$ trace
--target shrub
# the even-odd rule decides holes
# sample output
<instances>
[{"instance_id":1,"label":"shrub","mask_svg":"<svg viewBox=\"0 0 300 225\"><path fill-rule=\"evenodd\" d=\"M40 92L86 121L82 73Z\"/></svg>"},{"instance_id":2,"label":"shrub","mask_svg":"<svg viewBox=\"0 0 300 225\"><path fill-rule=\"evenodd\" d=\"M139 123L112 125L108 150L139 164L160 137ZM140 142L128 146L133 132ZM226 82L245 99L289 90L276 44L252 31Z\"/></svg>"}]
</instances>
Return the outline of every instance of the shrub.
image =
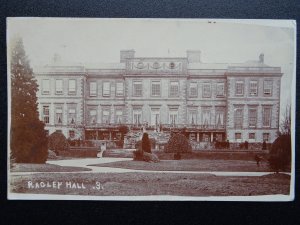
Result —
<instances>
[{"instance_id":1,"label":"shrub","mask_svg":"<svg viewBox=\"0 0 300 225\"><path fill-rule=\"evenodd\" d=\"M182 134L174 134L169 140L167 145L165 149L165 152L170 153L185 153L193 151L191 145L186 137Z\"/></svg>"},{"instance_id":2,"label":"shrub","mask_svg":"<svg viewBox=\"0 0 300 225\"><path fill-rule=\"evenodd\" d=\"M49 137L49 144L48 146L50 150L53 150L58 156L59 151L65 151L69 150L69 144L66 138L62 133L58 132L53 132Z\"/></svg>"},{"instance_id":3,"label":"shrub","mask_svg":"<svg viewBox=\"0 0 300 225\"><path fill-rule=\"evenodd\" d=\"M116 143L116 147L119 148L123 148L124 142L124 140L118 140L114 143Z\"/></svg>"},{"instance_id":4,"label":"shrub","mask_svg":"<svg viewBox=\"0 0 300 225\"><path fill-rule=\"evenodd\" d=\"M156 154L144 152L143 155L143 161L149 162L153 162L155 163L159 162L159 158L155 155Z\"/></svg>"},{"instance_id":5,"label":"shrub","mask_svg":"<svg viewBox=\"0 0 300 225\"><path fill-rule=\"evenodd\" d=\"M57 159L57 157L55 153L56 152L54 152L50 150L48 150L48 159Z\"/></svg>"},{"instance_id":6,"label":"shrub","mask_svg":"<svg viewBox=\"0 0 300 225\"><path fill-rule=\"evenodd\" d=\"M135 150L134 152L133 150L133 159L136 161L142 161L143 159L143 152L139 150Z\"/></svg>"},{"instance_id":7,"label":"shrub","mask_svg":"<svg viewBox=\"0 0 300 225\"><path fill-rule=\"evenodd\" d=\"M135 149L141 151L142 151L142 141L140 140L136 142L135 145Z\"/></svg>"},{"instance_id":8,"label":"shrub","mask_svg":"<svg viewBox=\"0 0 300 225\"><path fill-rule=\"evenodd\" d=\"M180 160L181 158L181 154L178 152L174 154L174 160Z\"/></svg>"},{"instance_id":9,"label":"shrub","mask_svg":"<svg viewBox=\"0 0 300 225\"><path fill-rule=\"evenodd\" d=\"M148 133L144 133L142 139L142 151L145 152L151 153L151 145L148 135Z\"/></svg>"},{"instance_id":10,"label":"shrub","mask_svg":"<svg viewBox=\"0 0 300 225\"><path fill-rule=\"evenodd\" d=\"M289 168L291 163L291 136L289 135L283 135L279 137L273 142L273 143L271 147L270 154L268 160L270 168L278 172L281 170L283 171Z\"/></svg>"}]
</instances>

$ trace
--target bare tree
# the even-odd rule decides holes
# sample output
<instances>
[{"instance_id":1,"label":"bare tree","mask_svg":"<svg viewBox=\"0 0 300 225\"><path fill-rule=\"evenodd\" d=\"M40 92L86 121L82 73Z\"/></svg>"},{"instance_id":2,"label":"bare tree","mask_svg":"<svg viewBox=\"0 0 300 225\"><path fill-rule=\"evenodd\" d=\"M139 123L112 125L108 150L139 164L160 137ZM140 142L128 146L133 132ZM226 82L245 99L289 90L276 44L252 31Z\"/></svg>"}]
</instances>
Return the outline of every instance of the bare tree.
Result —
<instances>
[{"instance_id":1,"label":"bare tree","mask_svg":"<svg viewBox=\"0 0 300 225\"><path fill-rule=\"evenodd\" d=\"M282 135L290 135L291 133L291 105L289 104L287 104L285 110L283 119L281 121L280 127L280 131Z\"/></svg>"}]
</instances>

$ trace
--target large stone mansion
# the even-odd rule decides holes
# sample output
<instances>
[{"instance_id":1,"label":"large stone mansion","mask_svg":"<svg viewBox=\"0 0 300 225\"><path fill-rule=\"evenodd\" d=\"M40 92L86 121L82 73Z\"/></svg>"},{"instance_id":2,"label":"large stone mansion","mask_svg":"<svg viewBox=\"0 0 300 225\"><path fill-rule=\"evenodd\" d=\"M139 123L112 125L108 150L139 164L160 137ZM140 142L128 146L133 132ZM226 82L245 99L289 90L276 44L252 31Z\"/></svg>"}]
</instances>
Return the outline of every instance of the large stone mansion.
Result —
<instances>
[{"instance_id":1,"label":"large stone mansion","mask_svg":"<svg viewBox=\"0 0 300 225\"><path fill-rule=\"evenodd\" d=\"M199 142L225 141L236 142L246 141L250 142L273 142L277 137L279 126L280 92L282 72L280 67L272 67L264 64L264 54L259 55L259 60L236 64L216 63L210 64L201 62L201 52L194 50L187 50L187 57L145 57L141 58L135 57L135 50L121 50L120 55L120 62L112 64L100 64L95 66L69 65L63 64L57 56L50 65L33 69L39 86L38 96L40 119L44 121L48 132L61 131L67 138L84 140L95 139L99 140L108 139L116 140L122 137L121 127L125 125L131 130L139 130L143 128L152 132L184 129L190 139Z\"/></svg>"}]
</instances>

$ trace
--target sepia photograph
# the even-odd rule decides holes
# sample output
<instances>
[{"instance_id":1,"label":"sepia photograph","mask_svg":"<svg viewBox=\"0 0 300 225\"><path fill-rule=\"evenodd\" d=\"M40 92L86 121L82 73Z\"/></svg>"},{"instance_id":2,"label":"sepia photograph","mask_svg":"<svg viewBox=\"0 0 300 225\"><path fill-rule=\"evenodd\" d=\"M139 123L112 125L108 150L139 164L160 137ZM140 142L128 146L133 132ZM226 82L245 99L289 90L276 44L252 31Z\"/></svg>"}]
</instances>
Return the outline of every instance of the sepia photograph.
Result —
<instances>
[{"instance_id":1,"label":"sepia photograph","mask_svg":"<svg viewBox=\"0 0 300 225\"><path fill-rule=\"evenodd\" d=\"M296 20L184 19L42 18L9 17L7 21L8 141L7 151L8 199L35 200L109 200L202 201L293 201L295 194L295 104L296 82Z\"/></svg>"}]
</instances>

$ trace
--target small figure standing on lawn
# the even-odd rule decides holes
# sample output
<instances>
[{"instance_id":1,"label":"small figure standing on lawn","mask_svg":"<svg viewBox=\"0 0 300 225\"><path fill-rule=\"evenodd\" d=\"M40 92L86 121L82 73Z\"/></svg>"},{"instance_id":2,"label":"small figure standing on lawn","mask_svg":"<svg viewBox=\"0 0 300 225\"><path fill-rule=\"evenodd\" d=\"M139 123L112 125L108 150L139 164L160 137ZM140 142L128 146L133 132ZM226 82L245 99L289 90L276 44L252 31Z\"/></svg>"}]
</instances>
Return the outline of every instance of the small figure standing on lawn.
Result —
<instances>
[{"instance_id":1,"label":"small figure standing on lawn","mask_svg":"<svg viewBox=\"0 0 300 225\"><path fill-rule=\"evenodd\" d=\"M96 155L100 158L104 157L103 156L103 154L106 149L106 143L104 142L102 142L99 147L99 151L100 150L98 154Z\"/></svg>"},{"instance_id":2,"label":"small figure standing on lawn","mask_svg":"<svg viewBox=\"0 0 300 225\"><path fill-rule=\"evenodd\" d=\"M258 167L261 165L259 164L261 160L261 158L257 153L255 156L255 160L257 164Z\"/></svg>"},{"instance_id":3,"label":"small figure standing on lawn","mask_svg":"<svg viewBox=\"0 0 300 225\"><path fill-rule=\"evenodd\" d=\"M245 149L248 150L248 141L245 141L244 146Z\"/></svg>"},{"instance_id":4,"label":"small figure standing on lawn","mask_svg":"<svg viewBox=\"0 0 300 225\"><path fill-rule=\"evenodd\" d=\"M266 142L264 139L262 146L262 150L266 150L267 149Z\"/></svg>"}]
</instances>

